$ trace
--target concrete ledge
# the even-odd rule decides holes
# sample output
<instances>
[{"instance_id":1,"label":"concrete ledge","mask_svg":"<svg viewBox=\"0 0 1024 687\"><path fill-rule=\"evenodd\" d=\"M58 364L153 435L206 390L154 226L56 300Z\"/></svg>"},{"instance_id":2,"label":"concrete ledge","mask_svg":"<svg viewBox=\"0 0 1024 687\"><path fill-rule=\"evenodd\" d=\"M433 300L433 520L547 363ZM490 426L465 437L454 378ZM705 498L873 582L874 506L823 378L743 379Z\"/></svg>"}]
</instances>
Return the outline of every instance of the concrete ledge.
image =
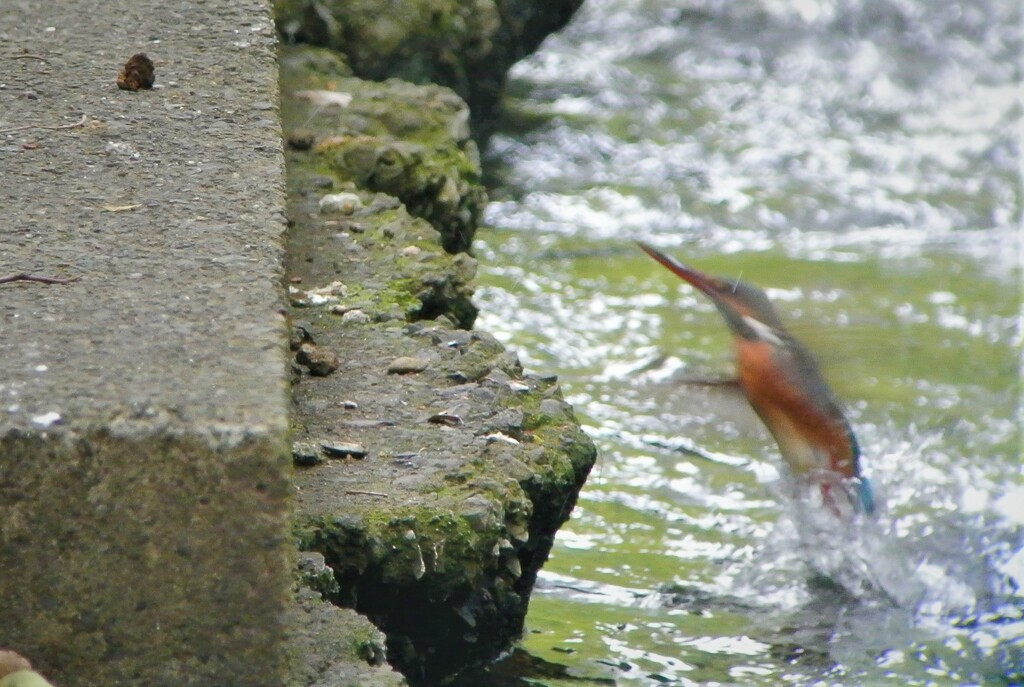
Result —
<instances>
[{"instance_id":1,"label":"concrete ledge","mask_svg":"<svg viewBox=\"0 0 1024 687\"><path fill-rule=\"evenodd\" d=\"M416 687L440 684L458 672L495 658L521 634L534 581L595 460L595 446L584 434L554 380L524 374L517 358L486 332L468 331L476 312L469 300L477 261L463 252L452 256L442 248L454 209L483 195L464 110L450 90L395 81L368 82L347 76L320 48L283 50L281 77L283 119L291 149L287 151L289 228L287 267L292 293L294 366L293 409L297 536L308 557L320 555L328 583L315 585L326 600L366 615L386 636L387 659ZM343 648L353 641L341 634L333 638Z\"/></svg>"},{"instance_id":2,"label":"concrete ledge","mask_svg":"<svg viewBox=\"0 0 1024 687\"><path fill-rule=\"evenodd\" d=\"M283 182L272 21L267 3L223 1L195 7L161 2L14 2L0 7L4 70L0 80L0 204L6 212L0 231L0 276L22 273L76 279L69 284L0 283L0 643L29 657L40 671L60 685L130 684L164 685L280 685L287 670L283 620L291 578L288 526L287 408L281 303ZM156 61L156 90L119 91L114 80L126 58L143 51Z\"/></svg>"}]
</instances>

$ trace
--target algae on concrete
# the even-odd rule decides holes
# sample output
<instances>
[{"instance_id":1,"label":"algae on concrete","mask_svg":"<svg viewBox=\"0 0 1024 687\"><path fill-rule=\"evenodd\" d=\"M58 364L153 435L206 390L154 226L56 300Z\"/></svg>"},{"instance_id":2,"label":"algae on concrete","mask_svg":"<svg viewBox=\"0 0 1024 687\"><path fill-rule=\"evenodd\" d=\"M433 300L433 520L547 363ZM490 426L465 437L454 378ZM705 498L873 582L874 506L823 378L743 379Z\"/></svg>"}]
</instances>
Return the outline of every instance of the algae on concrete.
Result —
<instances>
[{"instance_id":1,"label":"algae on concrete","mask_svg":"<svg viewBox=\"0 0 1024 687\"><path fill-rule=\"evenodd\" d=\"M384 662L384 635L364 617L350 609L341 608L323 600L320 594L301 585L296 592L294 604L286 619L290 630L294 669L286 687L365 687L406 687L407 681Z\"/></svg>"},{"instance_id":2,"label":"algae on concrete","mask_svg":"<svg viewBox=\"0 0 1024 687\"><path fill-rule=\"evenodd\" d=\"M283 119L290 136L309 140L310 132L319 132L311 141L315 168L341 185L351 181L359 189L381 192L400 200L410 214L426 220L441 233L443 248L452 253L468 249L487 198L481 184L478 149L470 136L467 105L451 91L439 86L416 86L393 78L378 84L344 75L344 65L324 57L322 48L281 48L281 77L292 93L283 102Z\"/></svg>"},{"instance_id":3,"label":"algae on concrete","mask_svg":"<svg viewBox=\"0 0 1024 687\"><path fill-rule=\"evenodd\" d=\"M290 225L287 269L293 295L292 319L302 324L296 338L337 353L342 362L336 373L316 378L298 369L293 377L293 439L303 446L339 442L361 446L361 457L309 462L296 472L296 535L303 550L322 554L338 585L322 592L334 604L356 609L386 633L387 658L415 685L433 684L469 666L494 658L519 636L535 578L595 459L595 450L552 380L524 375L518 359L487 333L468 330L476 311L470 300L476 263L468 254L446 254L438 230L408 213L397 198L415 174L378 178L380 159L380 106L361 111L375 113L361 133L347 134L363 103L399 93L398 109L430 111L440 94L438 87L367 83L354 79L309 77L308 66L325 62L316 49L288 49L282 65L286 135L308 143L287 151ZM417 114L418 126L387 130L387 149L410 155L423 170L455 169L465 184L459 196L482 203L478 164L467 152L459 108L435 108L427 118ZM327 116L304 94L313 86L351 95L351 105ZM343 192L343 211L323 211L322 197ZM416 359L417 365L393 365L402 358Z\"/></svg>"},{"instance_id":4,"label":"algae on concrete","mask_svg":"<svg viewBox=\"0 0 1024 687\"><path fill-rule=\"evenodd\" d=\"M356 76L379 81L393 76L417 84L438 84L450 88L470 105L475 138L483 143L494 127L506 75L514 63L534 51L547 35L564 27L583 0L375 0L276 0L275 6L278 28L285 40L333 48L345 56Z\"/></svg>"},{"instance_id":5,"label":"algae on concrete","mask_svg":"<svg viewBox=\"0 0 1024 687\"><path fill-rule=\"evenodd\" d=\"M303 378L295 385L297 437L305 441L341 436L368 448L366 459L332 461L298 472L298 533L301 548L323 553L340 586L331 599L364 613L388 635L388 658L415 684L430 684L472 664L493 658L520 634L532 585L559 526L567 519L594 458L594 449L568 410L559 416L533 415L515 410L561 398L553 382L529 377L508 364L508 355L492 349L489 369L480 363L473 380L464 376L459 347L474 348L461 331L439 322L394 326L386 324L335 327L321 319L314 335L319 343L354 355L343 378ZM421 374L387 375L385 366L395 355L427 355L431 363ZM350 408L337 407L340 398L351 400Z\"/></svg>"}]
</instances>

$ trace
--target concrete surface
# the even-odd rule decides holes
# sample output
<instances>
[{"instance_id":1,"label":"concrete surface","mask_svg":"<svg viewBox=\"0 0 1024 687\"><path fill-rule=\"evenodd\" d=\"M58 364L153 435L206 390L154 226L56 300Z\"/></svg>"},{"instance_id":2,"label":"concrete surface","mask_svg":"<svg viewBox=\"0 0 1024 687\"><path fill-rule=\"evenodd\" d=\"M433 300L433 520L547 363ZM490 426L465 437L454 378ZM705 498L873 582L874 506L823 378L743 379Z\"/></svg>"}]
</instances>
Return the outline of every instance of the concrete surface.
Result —
<instances>
[{"instance_id":1,"label":"concrete surface","mask_svg":"<svg viewBox=\"0 0 1024 687\"><path fill-rule=\"evenodd\" d=\"M473 136L483 145L496 126L507 73L516 62L535 50L546 36L564 27L583 0L387 0L275 0L276 16L281 34L289 41L329 47L345 55L356 76L377 81L392 77L416 84L436 84L450 88L470 105Z\"/></svg>"},{"instance_id":2,"label":"concrete surface","mask_svg":"<svg viewBox=\"0 0 1024 687\"><path fill-rule=\"evenodd\" d=\"M397 82L367 82L347 76L318 48L281 51L282 116L290 149L286 151L289 224L286 265L292 300L294 365L292 426L296 447L296 517L300 546L322 555L334 585L322 589L326 599L364 614L386 634L387 659L416 687L440 684L455 673L495 658L520 636L535 578L594 461L596 452L553 380L524 375L517 357L485 332L467 331L476 312L470 301L477 261L465 253L445 253L451 212L415 212L416 205L398 199L430 197L422 189L452 188L450 206L484 195L463 109L448 89ZM382 184L380 165L395 150L409 153L420 173L390 173ZM311 345L340 365L324 376L302 352ZM323 105L342 99L345 107ZM430 177L454 181L431 184Z\"/></svg>"},{"instance_id":3,"label":"concrete surface","mask_svg":"<svg viewBox=\"0 0 1024 687\"><path fill-rule=\"evenodd\" d=\"M277 107L274 37L268 3L249 0L189 4L141 0L36 2L5 0L0 9L0 277L20 273L76 279L69 284L0 283L0 645L20 652L59 685L277 685L284 675L283 618L292 576L288 525L287 402L281 309L283 175ZM124 61L142 51L156 62L155 90L119 91L114 82Z\"/></svg>"}]
</instances>

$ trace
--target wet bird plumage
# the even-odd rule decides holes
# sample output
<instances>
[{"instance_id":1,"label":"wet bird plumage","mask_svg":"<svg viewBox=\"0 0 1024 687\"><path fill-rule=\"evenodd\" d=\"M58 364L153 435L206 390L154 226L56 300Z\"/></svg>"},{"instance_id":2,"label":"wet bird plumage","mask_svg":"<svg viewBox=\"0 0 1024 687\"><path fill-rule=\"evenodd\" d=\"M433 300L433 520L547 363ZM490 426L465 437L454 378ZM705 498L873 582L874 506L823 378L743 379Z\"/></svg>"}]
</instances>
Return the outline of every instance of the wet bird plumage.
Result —
<instances>
[{"instance_id":1,"label":"wet bird plumage","mask_svg":"<svg viewBox=\"0 0 1024 687\"><path fill-rule=\"evenodd\" d=\"M644 244L640 247L662 265L710 297L725 320L733 336L739 386L775 440L792 474L796 476L810 475L820 483L824 501L833 510L840 510L834 491L841 478L850 482L857 492L853 509L870 513L875 509L870 486L860 473L860 450L855 436L838 402L827 385L811 354L787 332L766 294L758 288L740 281L719 279L703 274Z\"/></svg>"}]
</instances>

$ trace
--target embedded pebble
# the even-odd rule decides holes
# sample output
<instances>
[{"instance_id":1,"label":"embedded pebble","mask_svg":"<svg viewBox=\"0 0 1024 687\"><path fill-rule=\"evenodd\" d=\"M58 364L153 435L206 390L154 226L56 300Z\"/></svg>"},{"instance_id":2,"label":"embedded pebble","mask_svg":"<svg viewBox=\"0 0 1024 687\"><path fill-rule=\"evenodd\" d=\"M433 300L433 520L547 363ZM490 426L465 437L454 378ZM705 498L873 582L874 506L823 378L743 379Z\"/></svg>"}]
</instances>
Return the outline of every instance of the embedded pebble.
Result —
<instances>
[{"instance_id":1,"label":"embedded pebble","mask_svg":"<svg viewBox=\"0 0 1024 687\"><path fill-rule=\"evenodd\" d=\"M479 532L485 532L492 531L497 526L501 519L503 510L500 504L482 494L474 494L463 501L459 515L464 518L473 529Z\"/></svg>"},{"instance_id":2,"label":"embedded pebble","mask_svg":"<svg viewBox=\"0 0 1024 687\"><path fill-rule=\"evenodd\" d=\"M518 445L521 443L514 438L498 432L483 436L487 443L503 443L511 445Z\"/></svg>"},{"instance_id":3,"label":"embedded pebble","mask_svg":"<svg viewBox=\"0 0 1024 687\"><path fill-rule=\"evenodd\" d=\"M496 368L489 371L484 380L496 385L509 384L512 378L507 373L502 370Z\"/></svg>"},{"instance_id":4,"label":"embedded pebble","mask_svg":"<svg viewBox=\"0 0 1024 687\"><path fill-rule=\"evenodd\" d=\"M292 304L298 307L304 307L317 306L336 303L342 298L346 296L348 290L345 284L339 281L334 281L322 287L303 291L293 286L288 287L289 293L292 297Z\"/></svg>"},{"instance_id":5,"label":"embedded pebble","mask_svg":"<svg viewBox=\"0 0 1024 687\"><path fill-rule=\"evenodd\" d=\"M306 129L298 129L288 134L286 140L289 147L295 150L305 151L311 149L315 141L315 137L313 133Z\"/></svg>"},{"instance_id":6,"label":"embedded pebble","mask_svg":"<svg viewBox=\"0 0 1024 687\"><path fill-rule=\"evenodd\" d=\"M341 108L348 107L353 99L353 95L349 93L330 90L304 90L300 91L296 91L294 95L299 98L305 100L318 107L324 107L333 106Z\"/></svg>"},{"instance_id":7,"label":"embedded pebble","mask_svg":"<svg viewBox=\"0 0 1024 687\"><path fill-rule=\"evenodd\" d=\"M365 324L371 321L370 316L360 309L347 310L342 316L340 321L344 324Z\"/></svg>"},{"instance_id":8,"label":"embedded pebble","mask_svg":"<svg viewBox=\"0 0 1024 687\"><path fill-rule=\"evenodd\" d=\"M400 250L400 255L404 257L414 257L419 255L422 251L418 246L410 245L405 247Z\"/></svg>"},{"instance_id":9,"label":"embedded pebble","mask_svg":"<svg viewBox=\"0 0 1024 687\"><path fill-rule=\"evenodd\" d=\"M308 369L310 374L314 376L327 376L336 370L340 366L340 361L337 355L328 349L304 342L300 347L296 355L296 362Z\"/></svg>"},{"instance_id":10,"label":"embedded pebble","mask_svg":"<svg viewBox=\"0 0 1024 687\"><path fill-rule=\"evenodd\" d=\"M61 415L55 411L51 411L46 413L34 416L31 419L32 423L38 427L47 428L61 421Z\"/></svg>"},{"instance_id":11,"label":"embedded pebble","mask_svg":"<svg viewBox=\"0 0 1024 687\"><path fill-rule=\"evenodd\" d=\"M430 361L424 358L409 356L403 356L392 361L387 368L388 374L405 374L422 372L428 367Z\"/></svg>"},{"instance_id":12,"label":"embedded pebble","mask_svg":"<svg viewBox=\"0 0 1024 687\"><path fill-rule=\"evenodd\" d=\"M333 569L327 565L325 558L322 553L305 551L299 553L297 568L299 574L306 585L311 589L325 595L336 594L340 589Z\"/></svg>"},{"instance_id":13,"label":"embedded pebble","mask_svg":"<svg viewBox=\"0 0 1024 687\"><path fill-rule=\"evenodd\" d=\"M347 214L351 214L362 207L362 202L358 195L351 193L339 193L335 194L329 194L322 197L319 202L319 209L321 213L326 214L334 213Z\"/></svg>"},{"instance_id":14,"label":"embedded pebble","mask_svg":"<svg viewBox=\"0 0 1024 687\"><path fill-rule=\"evenodd\" d=\"M540 403L538 409L541 414L558 417L566 415L568 411L568 404L560 400L552 398L547 398Z\"/></svg>"},{"instance_id":15,"label":"embedded pebble","mask_svg":"<svg viewBox=\"0 0 1024 687\"><path fill-rule=\"evenodd\" d=\"M292 453L293 463L298 466L306 466L315 465L324 462L324 458L318 445L310 442L294 442L292 445Z\"/></svg>"},{"instance_id":16,"label":"embedded pebble","mask_svg":"<svg viewBox=\"0 0 1024 687\"><path fill-rule=\"evenodd\" d=\"M298 321L293 321L290 335L289 344L291 350L298 350L303 344L308 343L312 344L315 343L312 333L312 325L306 322Z\"/></svg>"},{"instance_id":17,"label":"embedded pebble","mask_svg":"<svg viewBox=\"0 0 1024 687\"><path fill-rule=\"evenodd\" d=\"M349 457L357 459L361 459L365 458L368 452L362 445L354 443L344 442L323 442L320 445L324 452L333 457Z\"/></svg>"},{"instance_id":18,"label":"embedded pebble","mask_svg":"<svg viewBox=\"0 0 1024 687\"><path fill-rule=\"evenodd\" d=\"M463 419L458 415L448 412L443 412L430 416L427 421L433 424L440 424L450 426L457 426L463 424Z\"/></svg>"}]
</instances>

